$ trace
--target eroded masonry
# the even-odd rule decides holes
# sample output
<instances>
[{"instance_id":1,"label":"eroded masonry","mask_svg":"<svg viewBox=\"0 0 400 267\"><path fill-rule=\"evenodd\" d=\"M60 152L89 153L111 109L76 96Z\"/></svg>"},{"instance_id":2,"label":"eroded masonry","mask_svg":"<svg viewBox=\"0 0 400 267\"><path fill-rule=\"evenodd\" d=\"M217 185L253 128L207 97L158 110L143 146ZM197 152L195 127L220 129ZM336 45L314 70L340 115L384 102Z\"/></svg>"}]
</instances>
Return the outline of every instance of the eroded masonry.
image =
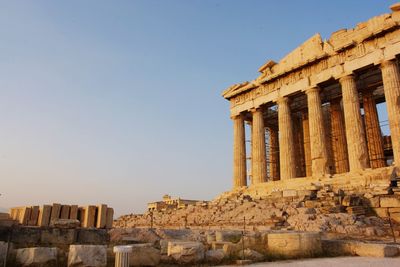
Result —
<instances>
[{"instance_id":1,"label":"eroded masonry","mask_svg":"<svg viewBox=\"0 0 400 267\"><path fill-rule=\"evenodd\" d=\"M333 33L329 39L324 41L318 33L277 63L271 60L259 68L260 76L252 81L233 85L223 92L223 97L230 101L230 111L234 126L233 187L237 188L251 185L268 184L278 188L296 186L291 180L300 181L299 177L306 177L314 179L353 177L363 176L366 170L379 169L400 164L400 74L398 62L400 53L400 5L393 5L391 14L384 14L358 24L354 29L344 29ZM379 103L387 112L389 127L383 131L377 109Z\"/></svg>"}]
</instances>

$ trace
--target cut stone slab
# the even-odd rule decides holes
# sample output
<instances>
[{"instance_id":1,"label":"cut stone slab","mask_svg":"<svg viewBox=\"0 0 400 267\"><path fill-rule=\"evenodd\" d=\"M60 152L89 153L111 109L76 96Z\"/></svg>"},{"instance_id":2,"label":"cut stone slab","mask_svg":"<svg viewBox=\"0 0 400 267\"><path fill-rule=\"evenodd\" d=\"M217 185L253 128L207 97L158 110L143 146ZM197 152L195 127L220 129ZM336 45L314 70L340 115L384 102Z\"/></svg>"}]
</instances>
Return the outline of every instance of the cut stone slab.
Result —
<instances>
[{"instance_id":1,"label":"cut stone slab","mask_svg":"<svg viewBox=\"0 0 400 267\"><path fill-rule=\"evenodd\" d=\"M22 266L43 267L56 266L57 262L57 248L53 247L35 247L31 248L24 248L16 250L16 262Z\"/></svg>"},{"instance_id":2,"label":"cut stone slab","mask_svg":"<svg viewBox=\"0 0 400 267\"><path fill-rule=\"evenodd\" d=\"M95 267L106 267L107 263L107 246L99 245L70 245L69 249L68 258L68 267L88 267L86 266Z\"/></svg>"},{"instance_id":3,"label":"cut stone slab","mask_svg":"<svg viewBox=\"0 0 400 267\"><path fill-rule=\"evenodd\" d=\"M44 206L39 209L38 226L49 226L52 210L52 206L50 205L42 205Z\"/></svg>"},{"instance_id":4,"label":"cut stone slab","mask_svg":"<svg viewBox=\"0 0 400 267\"><path fill-rule=\"evenodd\" d=\"M205 253L203 244L199 242L187 242L179 241L177 242L169 242L168 245L168 256L173 258L177 264L196 264L202 262L204 259Z\"/></svg>"},{"instance_id":5,"label":"cut stone slab","mask_svg":"<svg viewBox=\"0 0 400 267\"><path fill-rule=\"evenodd\" d=\"M390 207L388 208L396 207L400 207L400 198L392 197L380 197L380 206L383 207Z\"/></svg>"},{"instance_id":6,"label":"cut stone slab","mask_svg":"<svg viewBox=\"0 0 400 267\"><path fill-rule=\"evenodd\" d=\"M377 257L394 257L399 255L399 249L397 246L380 243L369 243L357 241L345 240L323 240L323 247L324 251L327 255L336 256L352 255L354 256Z\"/></svg>"},{"instance_id":7,"label":"cut stone slab","mask_svg":"<svg viewBox=\"0 0 400 267\"><path fill-rule=\"evenodd\" d=\"M242 236L242 232L240 231L236 231L222 230L220 231L216 231L216 241L219 242L230 242L235 243L239 242Z\"/></svg>"},{"instance_id":8,"label":"cut stone slab","mask_svg":"<svg viewBox=\"0 0 400 267\"><path fill-rule=\"evenodd\" d=\"M63 228L67 229L72 228L76 228L80 226L80 221L76 219L55 219L51 221L50 226L52 227L59 228Z\"/></svg>"},{"instance_id":9,"label":"cut stone slab","mask_svg":"<svg viewBox=\"0 0 400 267\"><path fill-rule=\"evenodd\" d=\"M130 245L131 249L132 247L132 251L130 254L129 258L129 262L130 266L156 266L160 263L161 253L159 249L154 248L152 244L150 243L146 243L148 244L138 244Z\"/></svg>"},{"instance_id":10,"label":"cut stone slab","mask_svg":"<svg viewBox=\"0 0 400 267\"><path fill-rule=\"evenodd\" d=\"M313 232L279 232L275 233L268 233L268 253L290 258L293 257L308 257L316 255L320 255L322 252L321 237L319 232L311 233Z\"/></svg>"}]
</instances>

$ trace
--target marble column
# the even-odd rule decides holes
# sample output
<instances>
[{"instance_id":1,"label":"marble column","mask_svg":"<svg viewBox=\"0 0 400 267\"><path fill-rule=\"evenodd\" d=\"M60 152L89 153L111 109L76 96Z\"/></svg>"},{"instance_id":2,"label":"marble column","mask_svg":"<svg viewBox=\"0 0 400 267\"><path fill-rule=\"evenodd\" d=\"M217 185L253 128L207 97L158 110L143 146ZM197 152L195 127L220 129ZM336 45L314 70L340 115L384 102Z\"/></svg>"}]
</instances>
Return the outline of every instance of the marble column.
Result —
<instances>
[{"instance_id":1,"label":"marble column","mask_svg":"<svg viewBox=\"0 0 400 267\"><path fill-rule=\"evenodd\" d=\"M331 122L331 127L332 137L331 142L332 144L333 156L335 167L335 171L337 174L344 173L349 171L349 167L347 147L346 136L345 125L340 99L335 99L330 102Z\"/></svg>"},{"instance_id":2,"label":"marble column","mask_svg":"<svg viewBox=\"0 0 400 267\"><path fill-rule=\"evenodd\" d=\"M130 246L115 246L113 249L113 250L115 254L115 267L129 267L129 256L132 252L132 247Z\"/></svg>"},{"instance_id":3,"label":"marble column","mask_svg":"<svg viewBox=\"0 0 400 267\"><path fill-rule=\"evenodd\" d=\"M258 109L253 110L252 114L253 118L252 123L252 181L254 185L259 183L266 182L266 158L265 135L265 131L263 113L261 108L256 108Z\"/></svg>"},{"instance_id":4,"label":"marble column","mask_svg":"<svg viewBox=\"0 0 400 267\"><path fill-rule=\"evenodd\" d=\"M309 125L308 112L303 112L302 115L303 136L303 144L304 148L305 164L306 176L308 177L312 176L311 165L311 155L310 140Z\"/></svg>"},{"instance_id":5,"label":"marble column","mask_svg":"<svg viewBox=\"0 0 400 267\"><path fill-rule=\"evenodd\" d=\"M364 116L366 137L367 139L367 145L368 149L371 168L378 168L386 166L383 145L383 140L379 123L378 115L375 101L372 90L362 92L363 100Z\"/></svg>"},{"instance_id":6,"label":"marble column","mask_svg":"<svg viewBox=\"0 0 400 267\"><path fill-rule=\"evenodd\" d=\"M270 170L270 178L274 181L280 180L279 179L279 140L278 133L277 129L270 127L269 126L270 138L270 148L269 152L270 164L269 168Z\"/></svg>"},{"instance_id":7,"label":"marble column","mask_svg":"<svg viewBox=\"0 0 400 267\"><path fill-rule=\"evenodd\" d=\"M323 176L329 173L328 162L327 150L325 138L325 133L322 110L319 88L314 87L306 90L308 107L309 130L310 138L311 157L312 169L312 176Z\"/></svg>"},{"instance_id":8,"label":"marble column","mask_svg":"<svg viewBox=\"0 0 400 267\"><path fill-rule=\"evenodd\" d=\"M400 166L400 76L398 64L395 60L390 60L382 63L381 66L385 97L386 101L389 122L392 144L394 159L396 166Z\"/></svg>"},{"instance_id":9,"label":"marble column","mask_svg":"<svg viewBox=\"0 0 400 267\"><path fill-rule=\"evenodd\" d=\"M362 170L369 167L369 163L368 152L365 137L361 114L360 109L359 97L354 76L352 75L348 75L343 77L339 79L342 89L343 105L345 122L346 136L348 151L348 155L350 171Z\"/></svg>"},{"instance_id":10,"label":"marble column","mask_svg":"<svg viewBox=\"0 0 400 267\"><path fill-rule=\"evenodd\" d=\"M282 97L277 100L278 106L278 115L279 131L280 163L280 168L281 180L289 179L296 177L296 171L294 149L294 142L293 135L292 122L289 103L289 99L286 97Z\"/></svg>"},{"instance_id":11,"label":"marble column","mask_svg":"<svg viewBox=\"0 0 400 267\"><path fill-rule=\"evenodd\" d=\"M303 142L304 138L303 133L302 120L301 116L297 116L297 114L292 114L292 121L294 137L295 150L296 170L296 177L306 177L305 162L304 147Z\"/></svg>"},{"instance_id":12,"label":"marble column","mask_svg":"<svg viewBox=\"0 0 400 267\"><path fill-rule=\"evenodd\" d=\"M241 114L233 118L234 126L234 136L233 140L234 144L233 151L233 187L236 188L247 186L246 167L246 156L245 133L244 116Z\"/></svg>"}]
</instances>

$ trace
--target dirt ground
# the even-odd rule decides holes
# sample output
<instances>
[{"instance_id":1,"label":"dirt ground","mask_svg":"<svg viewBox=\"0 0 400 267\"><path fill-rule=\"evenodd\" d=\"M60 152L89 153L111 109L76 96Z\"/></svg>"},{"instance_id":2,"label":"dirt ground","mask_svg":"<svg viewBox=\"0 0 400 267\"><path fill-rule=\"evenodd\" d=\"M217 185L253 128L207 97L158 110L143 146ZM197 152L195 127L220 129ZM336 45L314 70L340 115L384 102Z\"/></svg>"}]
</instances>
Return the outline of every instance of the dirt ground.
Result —
<instances>
[{"instance_id":1,"label":"dirt ground","mask_svg":"<svg viewBox=\"0 0 400 267\"><path fill-rule=\"evenodd\" d=\"M335 258L326 258L308 259L285 261L260 263L248 265L246 266L263 267L270 267L274 266L283 267L337 267L356 267L360 266L371 267L391 267L400 266L400 257L394 258L381 258L359 257L337 257Z\"/></svg>"}]
</instances>

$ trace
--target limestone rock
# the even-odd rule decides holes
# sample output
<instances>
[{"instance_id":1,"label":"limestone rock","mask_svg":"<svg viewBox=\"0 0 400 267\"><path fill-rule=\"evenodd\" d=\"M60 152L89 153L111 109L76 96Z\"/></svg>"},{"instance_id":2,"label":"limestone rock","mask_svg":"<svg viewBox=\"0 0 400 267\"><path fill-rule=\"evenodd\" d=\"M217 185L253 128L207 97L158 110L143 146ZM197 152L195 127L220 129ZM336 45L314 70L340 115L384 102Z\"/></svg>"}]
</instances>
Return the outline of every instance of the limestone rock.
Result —
<instances>
[{"instance_id":1,"label":"limestone rock","mask_svg":"<svg viewBox=\"0 0 400 267\"><path fill-rule=\"evenodd\" d=\"M272 233L268 234L268 252L278 254L285 257L289 257L310 256L317 255L321 254L322 250L320 233L294 232L283 232L281 233Z\"/></svg>"},{"instance_id":2,"label":"limestone rock","mask_svg":"<svg viewBox=\"0 0 400 267\"><path fill-rule=\"evenodd\" d=\"M107 264L107 247L102 245L70 245L69 249L68 260L68 267L105 267Z\"/></svg>"},{"instance_id":3,"label":"limestone rock","mask_svg":"<svg viewBox=\"0 0 400 267\"><path fill-rule=\"evenodd\" d=\"M380 206L383 207L400 207L400 198L392 197L381 197L380 200Z\"/></svg>"},{"instance_id":4,"label":"limestone rock","mask_svg":"<svg viewBox=\"0 0 400 267\"><path fill-rule=\"evenodd\" d=\"M132 249L132 251L129 257L129 260L130 266L156 266L159 264L161 255L160 250L153 247L151 243L146 243L148 244L137 244L131 245Z\"/></svg>"},{"instance_id":5,"label":"limestone rock","mask_svg":"<svg viewBox=\"0 0 400 267\"><path fill-rule=\"evenodd\" d=\"M16 250L16 262L22 266L47 267L51 267L56 266L57 262L57 248L51 247L33 247L31 248L24 248Z\"/></svg>"},{"instance_id":6,"label":"limestone rock","mask_svg":"<svg viewBox=\"0 0 400 267\"><path fill-rule=\"evenodd\" d=\"M220 231L216 231L216 241L219 242L230 242L235 243L239 242L242 236L242 232L240 231L234 231L222 230Z\"/></svg>"},{"instance_id":7,"label":"limestone rock","mask_svg":"<svg viewBox=\"0 0 400 267\"><path fill-rule=\"evenodd\" d=\"M168 245L168 256L172 257L178 264L193 264L198 263L204 260L204 247L202 243L198 242L184 242L180 241L178 242L169 242Z\"/></svg>"},{"instance_id":8,"label":"limestone rock","mask_svg":"<svg viewBox=\"0 0 400 267\"><path fill-rule=\"evenodd\" d=\"M225 254L223 249L218 249L216 250L208 250L205 255L205 258L208 263L217 264L221 263L224 259L225 258Z\"/></svg>"},{"instance_id":9,"label":"limestone rock","mask_svg":"<svg viewBox=\"0 0 400 267\"><path fill-rule=\"evenodd\" d=\"M240 252L239 254L241 259L252 260L250 261L256 262L263 261L264 259L264 255L256 251L252 250L248 248L244 249L246 250Z\"/></svg>"},{"instance_id":10,"label":"limestone rock","mask_svg":"<svg viewBox=\"0 0 400 267\"><path fill-rule=\"evenodd\" d=\"M53 219L50 224L50 227L63 228L78 228L80 225L80 221L76 219Z\"/></svg>"}]
</instances>

